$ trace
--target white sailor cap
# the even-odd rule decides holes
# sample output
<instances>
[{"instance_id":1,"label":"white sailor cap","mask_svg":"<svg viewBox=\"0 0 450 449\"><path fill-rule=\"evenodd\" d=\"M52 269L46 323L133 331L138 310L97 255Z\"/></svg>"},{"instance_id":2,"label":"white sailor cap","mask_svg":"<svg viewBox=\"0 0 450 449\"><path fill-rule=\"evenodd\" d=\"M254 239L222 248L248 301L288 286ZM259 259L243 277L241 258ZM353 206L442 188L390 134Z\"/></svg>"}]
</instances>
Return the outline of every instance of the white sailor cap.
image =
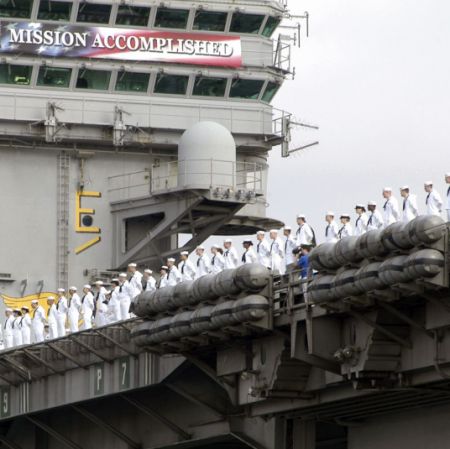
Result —
<instances>
[{"instance_id":1,"label":"white sailor cap","mask_svg":"<svg viewBox=\"0 0 450 449\"><path fill-rule=\"evenodd\" d=\"M183 251L179 254L183 256L188 256L189 254L189 252L187 251Z\"/></svg>"},{"instance_id":2,"label":"white sailor cap","mask_svg":"<svg viewBox=\"0 0 450 449\"><path fill-rule=\"evenodd\" d=\"M174 263L176 261L175 258L171 258L173 257L169 258L168 257L167 261L170 262Z\"/></svg>"},{"instance_id":3,"label":"white sailor cap","mask_svg":"<svg viewBox=\"0 0 450 449\"><path fill-rule=\"evenodd\" d=\"M119 279L118 278L115 278L111 279L111 282L119 282Z\"/></svg>"},{"instance_id":4,"label":"white sailor cap","mask_svg":"<svg viewBox=\"0 0 450 449\"><path fill-rule=\"evenodd\" d=\"M86 283L83 287L83 289L91 289L91 285L87 284Z\"/></svg>"},{"instance_id":5,"label":"white sailor cap","mask_svg":"<svg viewBox=\"0 0 450 449\"><path fill-rule=\"evenodd\" d=\"M225 238L224 243L232 243L232 240L230 239L226 239Z\"/></svg>"},{"instance_id":6,"label":"white sailor cap","mask_svg":"<svg viewBox=\"0 0 450 449\"><path fill-rule=\"evenodd\" d=\"M450 177L450 172L446 172L445 175L445 177Z\"/></svg>"},{"instance_id":7,"label":"white sailor cap","mask_svg":"<svg viewBox=\"0 0 450 449\"><path fill-rule=\"evenodd\" d=\"M15 308L14 307L13 312L21 312L21 309L19 308Z\"/></svg>"},{"instance_id":8,"label":"white sailor cap","mask_svg":"<svg viewBox=\"0 0 450 449\"><path fill-rule=\"evenodd\" d=\"M425 181L424 184L426 186L432 186L433 184L433 182L431 181Z\"/></svg>"},{"instance_id":9,"label":"white sailor cap","mask_svg":"<svg viewBox=\"0 0 450 449\"><path fill-rule=\"evenodd\" d=\"M284 226L284 230L291 231L292 229L292 227L290 226Z\"/></svg>"},{"instance_id":10,"label":"white sailor cap","mask_svg":"<svg viewBox=\"0 0 450 449\"><path fill-rule=\"evenodd\" d=\"M199 245L199 247L198 245L196 249L199 250L203 250L206 248L202 245Z\"/></svg>"},{"instance_id":11,"label":"white sailor cap","mask_svg":"<svg viewBox=\"0 0 450 449\"><path fill-rule=\"evenodd\" d=\"M13 312L13 309L11 308L6 308L5 311L8 312Z\"/></svg>"},{"instance_id":12,"label":"white sailor cap","mask_svg":"<svg viewBox=\"0 0 450 449\"><path fill-rule=\"evenodd\" d=\"M95 283L95 285L99 285L102 286L104 284L103 281L99 280L98 279Z\"/></svg>"},{"instance_id":13,"label":"white sailor cap","mask_svg":"<svg viewBox=\"0 0 450 449\"><path fill-rule=\"evenodd\" d=\"M297 217L297 219L306 219L306 215L304 214L298 214Z\"/></svg>"},{"instance_id":14,"label":"white sailor cap","mask_svg":"<svg viewBox=\"0 0 450 449\"><path fill-rule=\"evenodd\" d=\"M137 264L135 263L130 263L129 262L128 267L135 268L137 267Z\"/></svg>"},{"instance_id":15,"label":"white sailor cap","mask_svg":"<svg viewBox=\"0 0 450 449\"><path fill-rule=\"evenodd\" d=\"M409 186L407 185L403 185L405 186L400 187L400 190L409 190Z\"/></svg>"},{"instance_id":16,"label":"white sailor cap","mask_svg":"<svg viewBox=\"0 0 450 449\"><path fill-rule=\"evenodd\" d=\"M377 206L377 203L374 201L369 201L368 204L368 206Z\"/></svg>"},{"instance_id":17,"label":"white sailor cap","mask_svg":"<svg viewBox=\"0 0 450 449\"><path fill-rule=\"evenodd\" d=\"M146 269L145 268L144 273L151 274L154 272L150 269Z\"/></svg>"},{"instance_id":18,"label":"white sailor cap","mask_svg":"<svg viewBox=\"0 0 450 449\"><path fill-rule=\"evenodd\" d=\"M359 203L355 205L355 208L359 208L364 209L365 207L363 204Z\"/></svg>"},{"instance_id":19,"label":"white sailor cap","mask_svg":"<svg viewBox=\"0 0 450 449\"><path fill-rule=\"evenodd\" d=\"M70 286L69 289L69 291L77 291L77 287L73 286Z\"/></svg>"},{"instance_id":20,"label":"white sailor cap","mask_svg":"<svg viewBox=\"0 0 450 449\"><path fill-rule=\"evenodd\" d=\"M278 233L278 230L276 229L272 229L271 228L270 233Z\"/></svg>"},{"instance_id":21,"label":"white sailor cap","mask_svg":"<svg viewBox=\"0 0 450 449\"><path fill-rule=\"evenodd\" d=\"M38 304L39 302L39 300L35 299L31 301L31 304Z\"/></svg>"},{"instance_id":22,"label":"white sailor cap","mask_svg":"<svg viewBox=\"0 0 450 449\"><path fill-rule=\"evenodd\" d=\"M119 274L119 278L126 278L127 276L127 274L123 272Z\"/></svg>"},{"instance_id":23,"label":"white sailor cap","mask_svg":"<svg viewBox=\"0 0 450 449\"><path fill-rule=\"evenodd\" d=\"M161 266L161 270L163 270L167 271L170 269L168 267L164 265L165 266Z\"/></svg>"},{"instance_id":24,"label":"white sailor cap","mask_svg":"<svg viewBox=\"0 0 450 449\"><path fill-rule=\"evenodd\" d=\"M384 187L383 190L383 192L392 192L392 187Z\"/></svg>"},{"instance_id":25,"label":"white sailor cap","mask_svg":"<svg viewBox=\"0 0 450 449\"><path fill-rule=\"evenodd\" d=\"M63 288L58 288L57 291L59 293L64 293L65 291L65 289Z\"/></svg>"},{"instance_id":26,"label":"white sailor cap","mask_svg":"<svg viewBox=\"0 0 450 449\"><path fill-rule=\"evenodd\" d=\"M222 247L216 244L214 244L213 243L212 248L219 249Z\"/></svg>"},{"instance_id":27,"label":"white sailor cap","mask_svg":"<svg viewBox=\"0 0 450 449\"><path fill-rule=\"evenodd\" d=\"M345 218L350 219L350 214L346 213L344 213L340 215L340 218Z\"/></svg>"},{"instance_id":28,"label":"white sailor cap","mask_svg":"<svg viewBox=\"0 0 450 449\"><path fill-rule=\"evenodd\" d=\"M260 230L260 231L257 232L257 235L265 235L265 231Z\"/></svg>"},{"instance_id":29,"label":"white sailor cap","mask_svg":"<svg viewBox=\"0 0 450 449\"><path fill-rule=\"evenodd\" d=\"M48 295L47 300L53 300L54 302L55 298L54 296L49 296Z\"/></svg>"},{"instance_id":30,"label":"white sailor cap","mask_svg":"<svg viewBox=\"0 0 450 449\"><path fill-rule=\"evenodd\" d=\"M334 217L335 215L334 211L327 211L326 214L326 216L330 216Z\"/></svg>"},{"instance_id":31,"label":"white sailor cap","mask_svg":"<svg viewBox=\"0 0 450 449\"><path fill-rule=\"evenodd\" d=\"M28 312L29 311L29 307L27 306L23 306L25 305L21 306L21 310L26 310Z\"/></svg>"}]
</instances>

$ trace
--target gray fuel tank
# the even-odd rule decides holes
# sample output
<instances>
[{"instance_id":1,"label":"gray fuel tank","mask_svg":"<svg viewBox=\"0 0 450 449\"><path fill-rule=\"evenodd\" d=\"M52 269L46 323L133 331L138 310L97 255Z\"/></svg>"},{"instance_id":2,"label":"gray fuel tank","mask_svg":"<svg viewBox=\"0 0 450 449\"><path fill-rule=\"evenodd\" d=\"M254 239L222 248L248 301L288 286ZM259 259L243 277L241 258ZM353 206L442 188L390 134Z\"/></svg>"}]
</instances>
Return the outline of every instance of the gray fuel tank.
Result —
<instances>
[{"instance_id":1,"label":"gray fuel tank","mask_svg":"<svg viewBox=\"0 0 450 449\"><path fill-rule=\"evenodd\" d=\"M425 249L414 253L407 257L405 261L404 268L405 272L412 278L430 278L435 276L441 272L444 267L444 256L441 252L431 249Z\"/></svg>"},{"instance_id":2,"label":"gray fuel tank","mask_svg":"<svg viewBox=\"0 0 450 449\"><path fill-rule=\"evenodd\" d=\"M245 264L236 269L235 279L235 283L237 287L244 291L252 291L257 292L261 290L269 284L270 278L270 271L265 267L259 264Z\"/></svg>"}]
</instances>

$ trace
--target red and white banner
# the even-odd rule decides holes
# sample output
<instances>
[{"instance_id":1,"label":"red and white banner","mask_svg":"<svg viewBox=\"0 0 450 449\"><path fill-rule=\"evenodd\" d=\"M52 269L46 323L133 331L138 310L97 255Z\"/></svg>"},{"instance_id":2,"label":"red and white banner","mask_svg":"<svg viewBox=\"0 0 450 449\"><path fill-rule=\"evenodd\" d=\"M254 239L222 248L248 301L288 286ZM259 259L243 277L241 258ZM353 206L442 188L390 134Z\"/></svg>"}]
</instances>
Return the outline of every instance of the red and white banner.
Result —
<instances>
[{"instance_id":1,"label":"red and white banner","mask_svg":"<svg viewBox=\"0 0 450 449\"><path fill-rule=\"evenodd\" d=\"M20 22L0 22L0 53L23 53L54 57L69 57L126 60L146 62L160 62L229 67L238 67L242 66L241 41L239 36L215 35L199 33L146 30L100 27L86 27L75 25L69 25L65 26L40 23Z\"/></svg>"}]
</instances>

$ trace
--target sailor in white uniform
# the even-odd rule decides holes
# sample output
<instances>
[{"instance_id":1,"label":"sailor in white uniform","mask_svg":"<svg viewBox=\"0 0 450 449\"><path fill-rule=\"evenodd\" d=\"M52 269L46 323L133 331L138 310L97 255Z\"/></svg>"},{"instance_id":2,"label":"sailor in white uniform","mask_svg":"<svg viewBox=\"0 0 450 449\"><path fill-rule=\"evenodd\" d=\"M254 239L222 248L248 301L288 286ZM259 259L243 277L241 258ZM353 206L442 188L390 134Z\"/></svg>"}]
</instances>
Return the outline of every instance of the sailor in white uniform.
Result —
<instances>
[{"instance_id":1,"label":"sailor in white uniform","mask_svg":"<svg viewBox=\"0 0 450 449\"><path fill-rule=\"evenodd\" d=\"M14 346L13 329L13 324L15 317L14 319L13 311L11 308L7 308L5 311L6 320L4 324L3 331L4 346L6 349L10 348Z\"/></svg>"},{"instance_id":2,"label":"sailor in white uniform","mask_svg":"<svg viewBox=\"0 0 450 449\"><path fill-rule=\"evenodd\" d=\"M164 265L160 269L160 278L157 284L157 288L160 289L169 286L168 276L169 267Z\"/></svg>"},{"instance_id":3,"label":"sailor in white uniform","mask_svg":"<svg viewBox=\"0 0 450 449\"><path fill-rule=\"evenodd\" d=\"M99 280L95 282L95 288L94 303L95 307L94 322L96 327L103 326L107 324L107 313L108 309L107 304L106 293L107 291L104 285L103 281Z\"/></svg>"},{"instance_id":4,"label":"sailor in white uniform","mask_svg":"<svg viewBox=\"0 0 450 449\"><path fill-rule=\"evenodd\" d=\"M58 288L57 292L58 294L58 299L56 304L57 314L57 327L58 337L64 337L66 334L66 325L68 309L68 304L67 299L65 296L65 288Z\"/></svg>"},{"instance_id":5,"label":"sailor in white uniform","mask_svg":"<svg viewBox=\"0 0 450 449\"><path fill-rule=\"evenodd\" d=\"M258 263L258 258L253 248L253 242L250 240L244 240L243 242L243 246L245 251L243 252L241 260L243 264L247 264Z\"/></svg>"},{"instance_id":6,"label":"sailor in white uniform","mask_svg":"<svg viewBox=\"0 0 450 449\"><path fill-rule=\"evenodd\" d=\"M302 245L315 246L315 237L314 232L310 225L306 221L306 216L303 214L297 214L297 220L298 228L296 232L296 244L298 248Z\"/></svg>"},{"instance_id":7,"label":"sailor in white uniform","mask_svg":"<svg viewBox=\"0 0 450 449\"><path fill-rule=\"evenodd\" d=\"M196 249L196 254L198 257L196 264L197 265L195 278L197 279L201 277L210 273L210 261L209 257L205 254L205 248L202 246L198 246Z\"/></svg>"},{"instance_id":8,"label":"sailor in white uniform","mask_svg":"<svg viewBox=\"0 0 450 449\"><path fill-rule=\"evenodd\" d=\"M91 329L92 327L92 318L94 310L94 298L92 292L92 288L89 284L85 284L83 288L83 295L81 299L81 313L83 321L82 330Z\"/></svg>"},{"instance_id":9,"label":"sailor in white uniform","mask_svg":"<svg viewBox=\"0 0 450 449\"><path fill-rule=\"evenodd\" d=\"M357 215L357 220L356 218L355 226L354 235L359 236L364 234L367 230L368 217L367 216L365 206L361 204L357 204L355 207L355 211Z\"/></svg>"},{"instance_id":10,"label":"sailor in white uniform","mask_svg":"<svg viewBox=\"0 0 450 449\"><path fill-rule=\"evenodd\" d=\"M445 175L445 180L448 185L447 192L447 203L446 207L447 211L447 221L450 222L450 172L447 172Z\"/></svg>"},{"instance_id":11,"label":"sailor in white uniform","mask_svg":"<svg viewBox=\"0 0 450 449\"><path fill-rule=\"evenodd\" d=\"M335 214L333 211L329 211L326 213L325 220L327 224L327 225L325 229L325 241L328 242L337 242L339 239L339 229L338 225L335 220Z\"/></svg>"},{"instance_id":12,"label":"sailor in white uniform","mask_svg":"<svg viewBox=\"0 0 450 449\"><path fill-rule=\"evenodd\" d=\"M44 332L45 324L46 320L45 311L43 307L39 305L39 300L32 300L31 304L33 309L32 316L32 343L39 343L44 341Z\"/></svg>"},{"instance_id":13,"label":"sailor in white uniform","mask_svg":"<svg viewBox=\"0 0 450 449\"><path fill-rule=\"evenodd\" d=\"M127 279L127 273L119 273L119 283L118 295L120 306L121 320L126 320L130 318L130 314L129 310L130 308L133 291L134 291L130 285Z\"/></svg>"},{"instance_id":14,"label":"sailor in white uniform","mask_svg":"<svg viewBox=\"0 0 450 449\"><path fill-rule=\"evenodd\" d=\"M369 201L368 204L368 209L369 213L368 215L367 230L379 230L383 228L384 226L384 221L382 216L380 212L378 211L376 202L374 201Z\"/></svg>"},{"instance_id":15,"label":"sailor in white uniform","mask_svg":"<svg viewBox=\"0 0 450 449\"><path fill-rule=\"evenodd\" d=\"M296 242L292 236L292 228L289 226L285 226L283 230L284 238L285 236L284 245L285 263L286 269L292 269L297 259L293 252L297 247Z\"/></svg>"},{"instance_id":16,"label":"sailor in white uniform","mask_svg":"<svg viewBox=\"0 0 450 449\"><path fill-rule=\"evenodd\" d=\"M256 251L259 263L267 268L271 268L271 263L270 246L265 237L265 231L258 231L256 235L257 240Z\"/></svg>"},{"instance_id":17,"label":"sailor in white uniform","mask_svg":"<svg viewBox=\"0 0 450 449\"><path fill-rule=\"evenodd\" d=\"M417 199L415 195L410 194L409 186L404 186L400 188L401 195L403 198L403 203L402 207L403 215L402 220L406 223L416 218L419 214L418 212Z\"/></svg>"},{"instance_id":18,"label":"sailor in white uniform","mask_svg":"<svg viewBox=\"0 0 450 449\"><path fill-rule=\"evenodd\" d=\"M168 272L167 275L168 285L173 286L177 285L178 283L182 282L182 276L176 265L176 261L175 258L168 258L167 261Z\"/></svg>"},{"instance_id":19,"label":"sailor in white uniform","mask_svg":"<svg viewBox=\"0 0 450 449\"><path fill-rule=\"evenodd\" d=\"M21 310L22 314L21 327L22 336L22 340L23 344L31 344L31 325L32 327L31 317L29 313L29 308L26 306L22 306Z\"/></svg>"},{"instance_id":20,"label":"sailor in white uniform","mask_svg":"<svg viewBox=\"0 0 450 449\"><path fill-rule=\"evenodd\" d=\"M271 268L274 273L284 274L286 266L284 260L284 256L283 243L278 236L278 230L272 229L269 234L270 234L270 254Z\"/></svg>"},{"instance_id":21,"label":"sailor in white uniform","mask_svg":"<svg viewBox=\"0 0 450 449\"><path fill-rule=\"evenodd\" d=\"M131 298L133 298L139 295L142 291L142 273L140 273L137 269L137 264L135 263L132 263L128 264L128 272L130 276L128 281Z\"/></svg>"},{"instance_id":22,"label":"sailor in white uniform","mask_svg":"<svg viewBox=\"0 0 450 449\"><path fill-rule=\"evenodd\" d=\"M340 228L338 233L339 239L354 235L353 234L353 229L351 224L350 223L350 215L345 213L346 214L341 214L340 218L341 224L341 228Z\"/></svg>"},{"instance_id":23,"label":"sailor in white uniform","mask_svg":"<svg viewBox=\"0 0 450 449\"><path fill-rule=\"evenodd\" d=\"M213 274L217 274L221 272L225 267L225 261L223 256L221 252L222 250L220 246L216 244L211 247L211 255L212 253L211 262L211 273Z\"/></svg>"},{"instance_id":24,"label":"sailor in white uniform","mask_svg":"<svg viewBox=\"0 0 450 449\"><path fill-rule=\"evenodd\" d=\"M383 205L383 216L384 226L386 227L393 223L398 222L401 218L399 207L398 200L393 196L391 187L385 187L383 190L383 197L385 201Z\"/></svg>"},{"instance_id":25,"label":"sailor in white uniform","mask_svg":"<svg viewBox=\"0 0 450 449\"><path fill-rule=\"evenodd\" d=\"M14 346L20 346L23 344L22 333L21 328L22 330L22 314L20 309L16 308L17 309L13 309L14 322L12 323L13 339Z\"/></svg>"},{"instance_id":26,"label":"sailor in white uniform","mask_svg":"<svg viewBox=\"0 0 450 449\"><path fill-rule=\"evenodd\" d=\"M120 284L119 279L115 278L111 280L111 296L108 303L108 310L107 314L109 323L113 323L121 320L121 313L119 295L119 288Z\"/></svg>"},{"instance_id":27,"label":"sailor in white uniform","mask_svg":"<svg viewBox=\"0 0 450 449\"><path fill-rule=\"evenodd\" d=\"M68 312L69 329L71 333L78 332L79 330L79 321L81 309L81 299L77 293L77 289L74 285L69 288Z\"/></svg>"},{"instance_id":28,"label":"sailor in white uniform","mask_svg":"<svg viewBox=\"0 0 450 449\"><path fill-rule=\"evenodd\" d=\"M424 183L424 189L427 194L425 202L427 210L427 215L432 215L441 216L443 206L443 202L441 197L439 193L434 189L432 181L428 181Z\"/></svg>"},{"instance_id":29,"label":"sailor in white uniform","mask_svg":"<svg viewBox=\"0 0 450 449\"><path fill-rule=\"evenodd\" d=\"M180 261L178 265L178 269L181 274L183 282L184 281L189 281L194 280L194 279L196 275L196 270L194 265L190 259L189 258L189 252L187 251L182 251L180 254Z\"/></svg>"},{"instance_id":30,"label":"sailor in white uniform","mask_svg":"<svg viewBox=\"0 0 450 449\"><path fill-rule=\"evenodd\" d=\"M145 292L150 292L156 290L156 281L154 277L153 276L153 271L150 269L145 269L143 274L142 283L142 290Z\"/></svg>"},{"instance_id":31,"label":"sailor in white uniform","mask_svg":"<svg viewBox=\"0 0 450 449\"><path fill-rule=\"evenodd\" d=\"M227 238L224 242L224 250L225 248L223 255L225 263L225 268L227 269L231 269L236 268L239 264L239 257L237 252L233 245L232 240Z\"/></svg>"},{"instance_id":32,"label":"sailor in white uniform","mask_svg":"<svg viewBox=\"0 0 450 449\"><path fill-rule=\"evenodd\" d=\"M47 313L48 336L49 339L53 339L58 338L58 333L57 316L58 314L55 302L55 297L50 295L47 299L48 308Z\"/></svg>"}]
</instances>

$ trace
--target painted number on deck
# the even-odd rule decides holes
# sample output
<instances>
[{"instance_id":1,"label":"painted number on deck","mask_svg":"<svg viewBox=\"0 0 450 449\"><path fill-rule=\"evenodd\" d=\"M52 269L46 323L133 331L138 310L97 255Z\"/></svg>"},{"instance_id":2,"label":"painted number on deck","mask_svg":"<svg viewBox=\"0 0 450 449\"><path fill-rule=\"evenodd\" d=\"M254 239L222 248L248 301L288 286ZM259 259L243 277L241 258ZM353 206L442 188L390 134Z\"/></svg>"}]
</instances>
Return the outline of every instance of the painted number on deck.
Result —
<instances>
[{"instance_id":1,"label":"painted number on deck","mask_svg":"<svg viewBox=\"0 0 450 449\"><path fill-rule=\"evenodd\" d=\"M3 417L8 417L10 414L10 388L8 387L3 387L0 389L1 397L1 404L0 415L3 419Z\"/></svg>"},{"instance_id":2,"label":"painted number on deck","mask_svg":"<svg viewBox=\"0 0 450 449\"><path fill-rule=\"evenodd\" d=\"M94 395L100 395L104 393L104 367L103 362L102 364L98 364L94 366Z\"/></svg>"},{"instance_id":3,"label":"painted number on deck","mask_svg":"<svg viewBox=\"0 0 450 449\"><path fill-rule=\"evenodd\" d=\"M119 359L119 386L120 390L127 389L130 387L130 368L131 370L130 358L126 357Z\"/></svg>"}]
</instances>

